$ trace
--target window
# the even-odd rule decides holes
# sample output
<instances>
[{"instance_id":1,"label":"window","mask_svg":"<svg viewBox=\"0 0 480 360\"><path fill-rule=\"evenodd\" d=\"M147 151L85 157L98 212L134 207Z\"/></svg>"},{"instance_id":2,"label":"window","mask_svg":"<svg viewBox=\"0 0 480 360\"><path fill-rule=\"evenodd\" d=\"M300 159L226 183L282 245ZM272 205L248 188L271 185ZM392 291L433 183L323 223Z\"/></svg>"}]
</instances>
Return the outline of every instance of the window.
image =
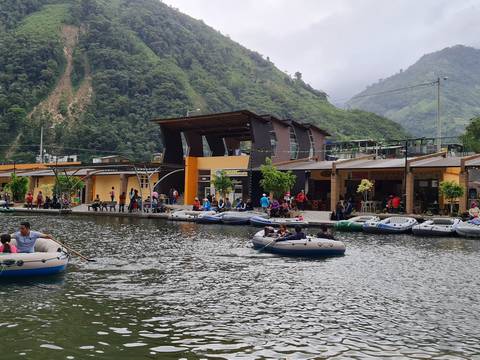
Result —
<instances>
[{"instance_id":1,"label":"window","mask_svg":"<svg viewBox=\"0 0 480 360\"><path fill-rule=\"evenodd\" d=\"M315 144L313 134L311 129L309 129L310 148L310 150L309 157L312 158L315 154Z\"/></svg>"},{"instance_id":2,"label":"window","mask_svg":"<svg viewBox=\"0 0 480 360\"><path fill-rule=\"evenodd\" d=\"M299 146L298 143L294 128L292 127L290 127L290 159L293 160L297 159L298 157Z\"/></svg>"},{"instance_id":3,"label":"window","mask_svg":"<svg viewBox=\"0 0 480 360\"><path fill-rule=\"evenodd\" d=\"M272 150L272 155L275 156L276 150L277 140L276 135L274 131L270 131L270 142Z\"/></svg>"},{"instance_id":4,"label":"window","mask_svg":"<svg viewBox=\"0 0 480 360\"><path fill-rule=\"evenodd\" d=\"M148 188L149 181L148 180L148 176L146 175L139 175L140 182L140 186L142 189L147 188Z\"/></svg>"}]
</instances>

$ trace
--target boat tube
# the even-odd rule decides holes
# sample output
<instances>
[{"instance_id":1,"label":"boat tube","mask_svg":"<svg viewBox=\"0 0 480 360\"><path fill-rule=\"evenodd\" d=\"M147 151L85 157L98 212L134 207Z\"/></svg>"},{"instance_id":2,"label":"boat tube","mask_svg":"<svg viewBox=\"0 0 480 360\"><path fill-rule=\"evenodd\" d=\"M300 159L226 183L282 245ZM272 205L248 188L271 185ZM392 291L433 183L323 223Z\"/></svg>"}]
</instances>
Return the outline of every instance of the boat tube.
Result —
<instances>
[{"instance_id":1,"label":"boat tube","mask_svg":"<svg viewBox=\"0 0 480 360\"><path fill-rule=\"evenodd\" d=\"M4 253L0 254L0 278L9 278L52 275L65 271L70 257L66 250L54 241L49 239L38 239L35 244L35 253ZM11 244L16 246L16 241L12 239Z\"/></svg>"},{"instance_id":2,"label":"boat tube","mask_svg":"<svg viewBox=\"0 0 480 360\"><path fill-rule=\"evenodd\" d=\"M308 222L302 219L296 218L267 218L259 216L254 216L250 218L250 224L254 226L270 226L277 227L281 225L285 225L288 227L293 227L297 225L304 226L308 226Z\"/></svg>"},{"instance_id":3,"label":"boat tube","mask_svg":"<svg viewBox=\"0 0 480 360\"><path fill-rule=\"evenodd\" d=\"M250 223L250 219L254 216L261 217L267 217L267 215L263 213L253 212L248 211L246 212L238 212L232 211L230 212L226 212L222 214L222 223L232 225L246 225Z\"/></svg>"},{"instance_id":4,"label":"boat tube","mask_svg":"<svg viewBox=\"0 0 480 360\"><path fill-rule=\"evenodd\" d=\"M201 213L196 217L195 222L199 223L208 224L217 224L222 222L222 213L211 214L209 213Z\"/></svg>"},{"instance_id":5,"label":"boat tube","mask_svg":"<svg viewBox=\"0 0 480 360\"><path fill-rule=\"evenodd\" d=\"M363 224L370 221L378 221L381 219L380 218L376 216L365 215L363 216L358 216L350 218L351 219L337 221L334 226L335 230L339 231L343 231L358 232L363 230Z\"/></svg>"},{"instance_id":6,"label":"boat tube","mask_svg":"<svg viewBox=\"0 0 480 360\"><path fill-rule=\"evenodd\" d=\"M370 233L389 234L393 234L406 233L411 231L412 227L417 224L417 219L409 217L394 216L383 220L377 221L368 221L363 224L363 231Z\"/></svg>"},{"instance_id":7,"label":"boat tube","mask_svg":"<svg viewBox=\"0 0 480 360\"><path fill-rule=\"evenodd\" d=\"M302 257L328 257L344 255L346 248L344 242L329 239L317 238L309 236L305 239L299 240L294 240L275 242L276 238L269 236L264 238L264 231L262 230L254 235L252 242L254 249L260 250L280 255Z\"/></svg>"},{"instance_id":8,"label":"boat tube","mask_svg":"<svg viewBox=\"0 0 480 360\"><path fill-rule=\"evenodd\" d=\"M458 223L455 227L455 230L458 235L467 237L480 238L480 221L477 217L475 219L467 221L462 221Z\"/></svg>"},{"instance_id":9,"label":"boat tube","mask_svg":"<svg viewBox=\"0 0 480 360\"><path fill-rule=\"evenodd\" d=\"M169 220L180 221L195 221L197 217L201 214L206 215L214 215L216 211L203 211L183 210L179 210L170 214L169 219Z\"/></svg>"},{"instance_id":10,"label":"boat tube","mask_svg":"<svg viewBox=\"0 0 480 360\"><path fill-rule=\"evenodd\" d=\"M413 234L417 235L434 236L451 236L456 234L455 227L459 224L461 220L456 218L433 218L435 219L428 220L420 224L413 226L412 230Z\"/></svg>"}]
</instances>

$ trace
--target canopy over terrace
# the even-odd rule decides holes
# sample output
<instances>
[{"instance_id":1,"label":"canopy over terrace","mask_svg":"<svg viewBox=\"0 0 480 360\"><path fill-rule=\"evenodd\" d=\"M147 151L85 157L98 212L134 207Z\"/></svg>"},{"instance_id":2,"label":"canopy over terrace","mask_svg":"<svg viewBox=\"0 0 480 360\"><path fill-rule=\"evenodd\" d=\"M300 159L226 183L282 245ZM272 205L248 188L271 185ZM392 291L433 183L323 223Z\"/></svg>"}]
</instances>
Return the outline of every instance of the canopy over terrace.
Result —
<instances>
[{"instance_id":1,"label":"canopy over terrace","mask_svg":"<svg viewBox=\"0 0 480 360\"><path fill-rule=\"evenodd\" d=\"M320 188L322 192L326 194L324 200L328 199L330 203L330 208L334 208L339 199L356 195L356 188L363 177L371 180L375 180L375 184L377 197L384 197L390 193L405 196L407 213L423 211L434 203L440 204L444 201L438 192L438 183L443 180L453 180L459 182L465 189L469 189L469 174L468 169L480 168L480 155L475 155L468 157L447 157L445 153L438 153L425 156L407 158L387 159L376 159L371 156L340 161L295 161L278 165L279 170L290 170L296 173L304 172L308 174L306 183L300 186L310 189L313 199L315 195L315 189ZM465 211L467 204L467 190L465 195L460 201L460 211Z\"/></svg>"},{"instance_id":2,"label":"canopy over terrace","mask_svg":"<svg viewBox=\"0 0 480 360\"><path fill-rule=\"evenodd\" d=\"M161 127L165 152L163 161L176 164L183 164L184 156L204 157L203 137L205 138L213 156L235 155L239 153L241 141L251 141L251 166L258 166L264 162L266 157L272 157L272 149L270 141L270 133L272 129L270 121L247 110L238 111L167 119L152 120ZM182 132L188 145L188 154L184 153L181 136Z\"/></svg>"}]
</instances>

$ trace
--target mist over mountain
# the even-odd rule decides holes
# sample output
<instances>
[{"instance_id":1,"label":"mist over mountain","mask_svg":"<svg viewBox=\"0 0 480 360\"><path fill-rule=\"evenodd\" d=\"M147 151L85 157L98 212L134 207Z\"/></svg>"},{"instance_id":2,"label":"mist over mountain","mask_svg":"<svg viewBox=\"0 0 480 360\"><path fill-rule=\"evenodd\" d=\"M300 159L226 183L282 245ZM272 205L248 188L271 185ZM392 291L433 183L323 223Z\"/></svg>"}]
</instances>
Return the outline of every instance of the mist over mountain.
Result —
<instances>
[{"instance_id":1,"label":"mist over mountain","mask_svg":"<svg viewBox=\"0 0 480 360\"><path fill-rule=\"evenodd\" d=\"M425 55L407 69L367 87L367 89L353 97L347 104L348 108L360 109L370 111L393 120L401 125L410 133L417 136L436 136L437 92L436 85L412 87L419 84L432 82L441 77L441 97L440 101L443 136L455 136L463 133L471 118L480 115L480 49L458 45ZM449 79L443 81L444 76Z\"/></svg>"}]
</instances>

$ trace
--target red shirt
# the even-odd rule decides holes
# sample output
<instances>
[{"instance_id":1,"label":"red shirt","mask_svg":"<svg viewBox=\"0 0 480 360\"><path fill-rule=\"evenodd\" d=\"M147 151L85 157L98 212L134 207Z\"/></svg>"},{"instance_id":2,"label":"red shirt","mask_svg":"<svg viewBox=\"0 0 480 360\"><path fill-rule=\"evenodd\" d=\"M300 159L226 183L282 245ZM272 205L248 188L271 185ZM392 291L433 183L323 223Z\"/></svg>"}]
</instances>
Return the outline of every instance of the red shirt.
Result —
<instances>
[{"instance_id":1,"label":"red shirt","mask_svg":"<svg viewBox=\"0 0 480 360\"><path fill-rule=\"evenodd\" d=\"M12 253L16 253L18 252L16 246L14 245L10 245L11 254ZM0 253L4 253L4 245L0 245Z\"/></svg>"},{"instance_id":2,"label":"red shirt","mask_svg":"<svg viewBox=\"0 0 480 360\"><path fill-rule=\"evenodd\" d=\"M28 203L33 202L33 195L29 194L28 196L27 194L26 200Z\"/></svg>"},{"instance_id":3,"label":"red shirt","mask_svg":"<svg viewBox=\"0 0 480 360\"><path fill-rule=\"evenodd\" d=\"M400 203L401 201L400 197L397 196L392 199L392 207L395 208L395 209L400 207Z\"/></svg>"}]
</instances>

